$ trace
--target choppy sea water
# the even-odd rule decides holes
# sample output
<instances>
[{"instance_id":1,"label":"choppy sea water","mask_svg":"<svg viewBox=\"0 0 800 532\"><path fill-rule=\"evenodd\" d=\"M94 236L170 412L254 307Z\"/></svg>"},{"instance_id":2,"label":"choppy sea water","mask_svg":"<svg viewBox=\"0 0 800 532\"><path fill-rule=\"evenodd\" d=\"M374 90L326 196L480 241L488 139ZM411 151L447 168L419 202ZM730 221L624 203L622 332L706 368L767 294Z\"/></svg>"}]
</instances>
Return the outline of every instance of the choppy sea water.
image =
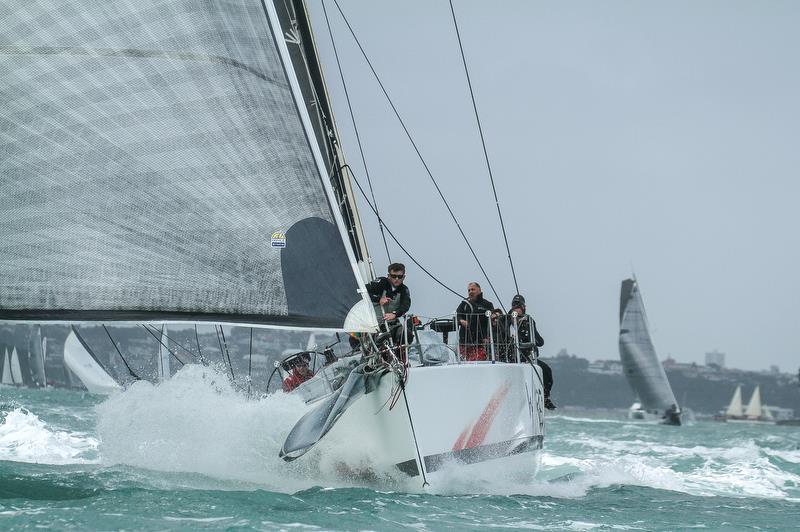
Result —
<instances>
[{"instance_id":1,"label":"choppy sea water","mask_svg":"<svg viewBox=\"0 0 800 532\"><path fill-rule=\"evenodd\" d=\"M298 400L281 394L256 400L245 398L228 387L226 378L204 369L188 367L160 387L141 382L109 399L63 390L34 390L0 387L0 529L47 527L88 529L435 530L461 529L670 530L690 528L780 530L800 526L800 427L751 426L701 422L678 428L568 415L549 416L541 471L533 482L515 483L490 467L480 476L455 474L429 491L383 483L373 484L338 477L332 461L315 460L284 463L276 456L283 438L305 407Z\"/></svg>"}]
</instances>

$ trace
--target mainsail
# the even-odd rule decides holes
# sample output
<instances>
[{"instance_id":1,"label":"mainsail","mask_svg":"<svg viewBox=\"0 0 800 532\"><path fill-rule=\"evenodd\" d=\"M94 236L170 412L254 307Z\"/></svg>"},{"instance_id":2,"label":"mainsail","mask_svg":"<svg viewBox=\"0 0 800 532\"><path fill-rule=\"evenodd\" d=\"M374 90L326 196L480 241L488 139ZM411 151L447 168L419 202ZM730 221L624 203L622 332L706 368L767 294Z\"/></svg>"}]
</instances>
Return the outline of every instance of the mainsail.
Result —
<instances>
[{"instance_id":1,"label":"mainsail","mask_svg":"<svg viewBox=\"0 0 800 532\"><path fill-rule=\"evenodd\" d=\"M737 385L737 387L729 405L726 411L727 416L737 417L743 415L742 402L741 389L741 385Z\"/></svg>"},{"instance_id":2,"label":"mainsail","mask_svg":"<svg viewBox=\"0 0 800 532\"><path fill-rule=\"evenodd\" d=\"M758 418L763 415L762 408L760 393L760 386L757 385L754 390L749 402L744 413L744 415L750 418Z\"/></svg>"},{"instance_id":3,"label":"mainsail","mask_svg":"<svg viewBox=\"0 0 800 532\"><path fill-rule=\"evenodd\" d=\"M625 376L644 409L664 411L678 405L662 366L657 357L648 329L648 325L644 307L637 281L633 279L626 279L621 284L619 350Z\"/></svg>"},{"instance_id":4,"label":"mainsail","mask_svg":"<svg viewBox=\"0 0 800 532\"><path fill-rule=\"evenodd\" d=\"M295 42L304 29L293 9L284 8L284 28L271 2L164 3L155 0L85 3L77 10L70 2L18 2L2 0L0 44L0 91L5 96L0 112L0 173L5 181L0 189L0 320L61 320L210 321L368 331L376 326L354 253L353 225L346 227L340 211L341 189L335 196L329 179L341 164L320 151L319 142L333 131L313 127L299 79L307 86L320 86L311 68L294 65L285 41Z\"/></svg>"}]
</instances>

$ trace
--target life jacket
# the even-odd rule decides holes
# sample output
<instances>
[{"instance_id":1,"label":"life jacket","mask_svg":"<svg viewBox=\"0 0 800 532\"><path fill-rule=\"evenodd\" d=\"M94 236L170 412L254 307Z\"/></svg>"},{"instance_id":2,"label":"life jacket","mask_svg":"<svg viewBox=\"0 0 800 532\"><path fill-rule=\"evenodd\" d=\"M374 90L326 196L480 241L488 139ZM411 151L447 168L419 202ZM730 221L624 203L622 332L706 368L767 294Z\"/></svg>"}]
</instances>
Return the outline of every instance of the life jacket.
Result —
<instances>
[{"instance_id":1,"label":"life jacket","mask_svg":"<svg viewBox=\"0 0 800 532\"><path fill-rule=\"evenodd\" d=\"M308 375L304 375L299 372L295 367L291 372L288 377L283 380L282 387L284 392L290 392L296 388L301 384L306 381L310 379L312 375L309 373Z\"/></svg>"}]
</instances>

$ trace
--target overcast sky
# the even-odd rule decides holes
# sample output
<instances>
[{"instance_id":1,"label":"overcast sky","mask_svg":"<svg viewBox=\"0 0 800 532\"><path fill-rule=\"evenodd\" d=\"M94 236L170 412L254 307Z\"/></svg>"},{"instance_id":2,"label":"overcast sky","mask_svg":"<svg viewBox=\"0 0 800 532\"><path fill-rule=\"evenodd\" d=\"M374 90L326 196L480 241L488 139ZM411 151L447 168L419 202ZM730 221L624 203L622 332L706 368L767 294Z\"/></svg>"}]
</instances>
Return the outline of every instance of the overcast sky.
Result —
<instances>
[{"instance_id":1,"label":"overcast sky","mask_svg":"<svg viewBox=\"0 0 800 532\"><path fill-rule=\"evenodd\" d=\"M772 363L794 373L800 363L800 260L798 200L800 96L800 3L771 1L549 1L454 1L520 287L546 341L544 354L551 357L561 348L588 358L617 358L619 283L634 271L640 283L659 357L703 363L704 353L716 348L726 353L728 366L762 370ZM515 293L447 0L388 2L338 0L506 305ZM332 0L326 1L382 215L420 262L461 293L471 279L480 281L488 299L498 304L354 44ZM310 0L315 30L346 154L361 181L366 183L319 0ZM414 313L432 316L453 309L459 302L423 274L391 243L392 259L407 263ZM361 211L377 271L383 273L387 260L374 217L362 202Z\"/></svg>"}]
</instances>

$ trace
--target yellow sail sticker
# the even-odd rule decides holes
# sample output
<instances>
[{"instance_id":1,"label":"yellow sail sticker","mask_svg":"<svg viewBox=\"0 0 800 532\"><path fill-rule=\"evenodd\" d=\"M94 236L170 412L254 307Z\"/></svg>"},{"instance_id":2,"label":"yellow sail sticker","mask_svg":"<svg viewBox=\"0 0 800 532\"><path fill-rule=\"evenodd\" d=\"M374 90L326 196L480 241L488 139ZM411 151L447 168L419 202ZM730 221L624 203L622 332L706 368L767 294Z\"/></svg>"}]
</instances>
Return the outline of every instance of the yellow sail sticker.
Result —
<instances>
[{"instance_id":1,"label":"yellow sail sticker","mask_svg":"<svg viewBox=\"0 0 800 532\"><path fill-rule=\"evenodd\" d=\"M279 230L272 233L271 238L271 247L276 248L285 248L287 243L286 242L286 236L285 231Z\"/></svg>"}]
</instances>

